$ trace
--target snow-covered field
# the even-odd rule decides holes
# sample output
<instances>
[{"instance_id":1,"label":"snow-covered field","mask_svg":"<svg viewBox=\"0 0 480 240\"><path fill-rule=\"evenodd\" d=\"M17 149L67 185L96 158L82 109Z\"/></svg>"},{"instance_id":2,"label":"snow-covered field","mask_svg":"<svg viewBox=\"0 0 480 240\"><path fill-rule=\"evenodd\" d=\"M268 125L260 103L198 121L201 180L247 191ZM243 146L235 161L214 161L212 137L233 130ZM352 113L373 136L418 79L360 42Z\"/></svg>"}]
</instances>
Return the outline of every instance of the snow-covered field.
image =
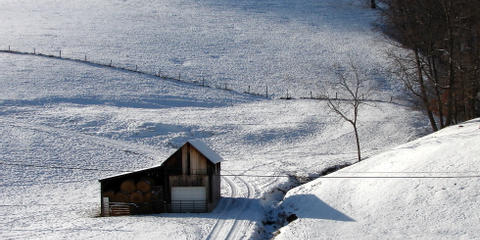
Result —
<instances>
[{"instance_id":1,"label":"snow-covered field","mask_svg":"<svg viewBox=\"0 0 480 240\"><path fill-rule=\"evenodd\" d=\"M386 45L378 33L373 32L370 24L378 15L367 7L366 1L340 0L219 0L127 0L86 0L82 1L70 0L3 0L0 10L0 49L7 49L10 44L12 49L33 52L34 47L37 52L58 55L61 49L63 56L84 59L85 53L90 61L109 63L111 59L114 65L133 67L138 64L140 70L156 72L160 69L165 74L176 77L181 74L182 79L199 80L204 77L208 85L229 87L243 92L251 85L251 92L264 93L267 85L270 93L278 97L286 95L286 90L295 97L318 95L330 87L329 82L335 78L332 66L337 63L345 64L351 59L366 74L378 84L377 98L388 99L400 91L384 92L394 88L398 90L399 85L386 81L391 78L384 70L386 62L383 56Z\"/></svg>"},{"instance_id":2,"label":"snow-covered field","mask_svg":"<svg viewBox=\"0 0 480 240\"><path fill-rule=\"evenodd\" d=\"M397 147L356 164L289 191L281 207L287 212L295 214L300 218L280 230L280 235L275 239L440 239L480 239L480 214L478 210L480 205L479 182L480 146L480 120L476 119L459 125L453 126L422 138Z\"/></svg>"},{"instance_id":3,"label":"snow-covered field","mask_svg":"<svg viewBox=\"0 0 480 240\"><path fill-rule=\"evenodd\" d=\"M269 235L261 232L265 209L270 209L273 203L269 193L290 183L287 175L314 176L330 165L356 161L351 127L328 111L325 102L310 100L268 100L234 92L201 87L175 81L162 80L140 74L63 60L35 56L0 53L0 205L0 239L83 239L87 238L100 239L224 239L261 238ZM83 58L84 53L92 60L135 65L154 70L159 68L173 75L181 71L183 76L197 78L203 75L214 84L228 84L243 91L247 84L263 89L268 84L271 92L279 94L286 88L298 96L327 87L333 76L331 65L338 59L342 62L352 59L377 87L374 97L378 98L398 94L397 85L389 83L383 69L382 46L368 24L376 17L373 12L352 1L252 1L173 1L167 0L133 1L22 1L4 0L0 9L0 46L12 45L14 49L52 53L62 50L62 55ZM215 212L206 214L166 214L142 216L99 218L99 179L118 173L157 165L187 139L203 139L227 161L222 164L222 174L229 175L222 178L222 199ZM360 130L362 145L366 157L414 139L428 131L423 116L399 104L373 102L361 109Z\"/></svg>"},{"instance_id":4,"label":"snow-covered field","mask_svg":"<svg viewBox=\"0 0 480 240\"><path fill-rule=\"evenodd\" d=\"M260 197L290 179L283 177L223 177L222 195L226 198L214 213L195 215L167 214L143 217L97 218L99 207L99 185L96 180L116 173L120 170L130 170L157 165L186 139L197 138L205 140L227 160L222 167L224 174L283 176L287 174L304 175L314 174L333 164L353 161L355 156L350 126L332 116L326 109L325 103L313 100L283 101L262 100L229 92L191 86L181 83L145 78L138 74L117 72L76 63L25 56L4 55L0 64L2 69L8 68L1 80L3 86L0 117L2 160L0 209L5 227L0 232L1 238L57 238L71 236L75 238L102 238L114 236L120 238L153 238L159 236L171 236L177 238L222 238L229 234L233 239L251 236L263 218L263 204L271 204ZM414 138L424 131L420 113L414 119L407 108L392 104L378 103L375 107L366 106L361 125L362 142L367 156L380 150ZM89 170L26 167L4 163L93 169Z\"/></svg>"}]
</instances>

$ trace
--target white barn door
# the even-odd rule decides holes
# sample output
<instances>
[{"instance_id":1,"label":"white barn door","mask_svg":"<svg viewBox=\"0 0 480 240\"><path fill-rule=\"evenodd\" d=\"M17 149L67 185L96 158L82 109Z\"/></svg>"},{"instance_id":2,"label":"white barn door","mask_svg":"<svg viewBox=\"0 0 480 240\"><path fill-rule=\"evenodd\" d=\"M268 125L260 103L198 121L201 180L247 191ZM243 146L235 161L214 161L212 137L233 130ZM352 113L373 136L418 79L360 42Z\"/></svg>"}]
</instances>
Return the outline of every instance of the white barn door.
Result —
<instances>
[{"instance_id":1,"label":"white barn door","mask_svg":"<svg viewBox=\"0 0 480 240\"><path fill-rule=\"evenodd\" d=\"M194 187L172 187L172 191L171 200L172 200L171 207L172 212L202 212L206 211L206 200L207 198L206 187L200 186Z\"/></svg>"}]
</instances>

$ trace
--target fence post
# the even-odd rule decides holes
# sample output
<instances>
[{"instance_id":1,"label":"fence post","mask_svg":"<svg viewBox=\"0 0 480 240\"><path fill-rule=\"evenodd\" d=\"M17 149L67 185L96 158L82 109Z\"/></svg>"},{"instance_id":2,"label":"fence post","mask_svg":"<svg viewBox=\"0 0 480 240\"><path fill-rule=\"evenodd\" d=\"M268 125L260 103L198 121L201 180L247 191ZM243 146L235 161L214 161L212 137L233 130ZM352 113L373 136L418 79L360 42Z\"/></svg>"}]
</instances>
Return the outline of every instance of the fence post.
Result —
<instances>
[{"instance_id":1,"label":"fence post","mask_svg":"<svg viewBox=\"0 0 480 240\"><path fill-rule=\"evenodd\" d=\"M87 55L85 54L84 59L85 63L87 60Z\"/></svg>"},{"instance_id":2,"label":"fence post","mask_svg":"<svg viewBox=\"0 0 480 240\"><path fill-rule=\"evenodd\" d=\"M138 65L135 65L135 71L139 70L138 69Z\"/></svg>"},{"instance_id":3,"label":"fence post","mask_svg":"<svg viewBox=\"0 0 480 240\"><path fill-rule=\"evenodd\" d=\"M313 95L311 90L310 93L310 98L313 99Z\"/></svg>"},{"instance_id":4,"label":"fence post","mask_svg":"<svg viewBox=\"0 0 480 240\"><path fill-rule=\"evenodd\" d=\"M227 90L227 83L224 84L224 89Z\"/></svg>"},{"instance_id":5,"label":"fence post","mask_svg":"<svg viewBox=\"0 0 480 240\"><path fill-rule=\"evenodd\" d=\"M159 68L158 73L159 78L161 75L161 70Z\"/></svg>"},{"instance_id":6,"label":"fence post","mask_svg":"<svg viewBox=\"0 0 480 240\"><path fill-rule=\"evenodd\" d=\"M250 94L250 85L248 85L248 88L247 93Z\"/></svg>"},{"instance_id":7,"label":"fence post","mask_svg":"<svg viewBox=\"0 0 480 240\"><path fill-rule=\"evenodd\" d=\"M112 65L112 61L111 59L109 66L111 67Z\"/></svg>"},{"instance_id":8,"label":"fence post","mask_svg":"<svg viewBox=\"0 0 480 240\"><path fill-rule=\"evenodd\" d=\"M33 53L36 54L36 50L37 49L33 48Z\"/></svg>"},{"instance_id":9,"label":"fence post","mask_svg":"<svg viewBox=\"0 0 480 240\"><path fill-rule=\"evenodd\" d=\"M178 79L180 82L181 80L181 74L179 72Z\"/></svg>"},{"instance_id":10,"label":"fence post","mask_svg":"<svg viewBox=\"0 0 480 240\"><path fill-rule=\"evenodd\" d=\"M205 79L206 78L202 77L202 85L204 88L205 84Z\"/></svg>"},{"instance_id":11,"label":"fence post","mask_svg":"<svg viewBox=\"0 0 480 240\"><path fill-rule=\"evenodd\" d=\"M63 51L59 50L59 58L62 58L62 52Z\"/></svg>"},{"instance_id":12,"label":"fence post","mask_svg":"<svg viewBox=\"0 0 480 240\"><path fill-rule=\"evenodd\" d=\"M335 98L336 99L338 99L338 94L337 96L338 93L336 91Z\"/></svg>"},{"instance_id":13,"label":"fence post","mask_svg":"<svg viewBox=\"0 0 480 240\"><path fill-rule=\"evenodd\" d=\"M266 98L268 98L268 84L266 87Z\"/></svg>"},{"instance_id":14,"label":"fence post","mask_svg":"<svg viewBox=\"0 0 480 240\"><path fill-rule=\"evenodd\" d=\"M11 51L10 45L8 45L8 51Z\"/></svg>"},{"instance_id":15,"label":"fence post","mask_svg":"<svg viewBox=\"0 0 480 240\"><path fill-rule=\"evenodd\" d=\"M393 101L393 96L391 96L390 101L391 104Z\"/></svg>"}]
</instances>

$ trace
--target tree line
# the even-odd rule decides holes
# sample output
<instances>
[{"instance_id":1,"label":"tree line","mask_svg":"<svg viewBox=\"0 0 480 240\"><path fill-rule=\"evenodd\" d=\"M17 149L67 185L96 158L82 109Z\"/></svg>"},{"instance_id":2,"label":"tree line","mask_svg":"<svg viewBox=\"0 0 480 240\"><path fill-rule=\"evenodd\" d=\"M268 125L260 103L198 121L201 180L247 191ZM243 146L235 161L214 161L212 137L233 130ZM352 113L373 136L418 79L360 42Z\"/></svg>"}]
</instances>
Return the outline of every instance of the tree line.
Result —
<instances>
[{"instance_id":1,"label":"tree line","mask_svg":"<svg viewBox=\"0 0 480 240\"><path fill-rule=\"evenodd\" d=\"M476 0L378 0L378 4L382 4L381 13L381 31L406 51L389 51L389 57L392 61L394 73L398 75L411 95L427 114L431 126L434 131L448 126L480 116L480 1Z\"/></svg>"}]
</instances>

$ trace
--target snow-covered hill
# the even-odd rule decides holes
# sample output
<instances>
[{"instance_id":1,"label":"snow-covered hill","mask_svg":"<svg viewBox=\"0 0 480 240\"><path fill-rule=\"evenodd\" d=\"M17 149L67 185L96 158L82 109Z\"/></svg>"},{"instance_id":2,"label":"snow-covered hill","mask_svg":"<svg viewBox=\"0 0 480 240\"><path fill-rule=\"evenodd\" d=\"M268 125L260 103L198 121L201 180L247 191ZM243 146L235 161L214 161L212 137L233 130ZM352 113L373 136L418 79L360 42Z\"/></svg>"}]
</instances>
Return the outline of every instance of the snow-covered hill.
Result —
<instances>
[{"instance_id":1,"label":"snow-covered hill","mask_svg":"<svg viewBox=\"0 0 480 240\"><path fill-rule=\"evenodd\" d=\"M480 206L480 120L476 119L465 123L450 127L433 134L400 146L297 188L290 191L281 206L287 213L295 213L299 218L281 229L280 234L276 239L437 239L480 239L480 214L478 210Z\"/></svg>"},{"instance_id":2,"label":"snow-covered hill","mask_svg":"<svg viewBox=\"0 0 480 240\"><path fill-rule=\"evenodd\" d=\"M328 82L336 78L331 66L337 63L344 64L351 60L357 64L360 71L375 80L378 98L386 99L399 93L397 84L387 81L391 78L384 68L386 64L384 51L386 46L379 34L371 30L371 23L377 18L377 12L369 9L366 1L348 0L189 0L182 1L174 0L84 0L80 2L76 0L2 0L0 11L0 49L6 49L10 45L12 49L33 52L34 47L37 52L58 55L61 49L63 56L83 59L86 54L89 60L117 65L133 67L137 64L142 71L158 71L175 77L181 74L182 78L197 81L204 77L209 85L222 86L244 91L251 85L251 91L264 93L267 85L270 93L278 97L286 95L286 91L296 97L318 95L330 86Z\"/></svg>"},{"instance_id":3,"label":"snow-covered hill","mask_svg":"<svg viewBox=\"0 0 480 240\"><path fill-rule=\"evenodd\" d=\"M312 100L268 100L239 93L251 85L253 91L264 91L264 86L269 84L269 92L280 96L286 88L297 97L329 87L328 82L334 78L331 65L338 61L353 60L376 88L374 98L389 97L400 92L384 70L383 46L369 26L376 13L353 0L298 1L292 0L199 1L153 0L104 1L4 0L0 8L0 47L54 54L83 59L85 53L89 60L130 66L139 65L140 70L158 71L197 80L204 75L208 84L233 86L238 92L224 91L88 64L29 55L0 54L0 207L0 239L83 239L87 238L100 239L240 239L261 237L263 212L271 203L271 191L290 185L292 180L286 175L315 176L324 169L336 164L356 161L351 126L328 111L325 102ZM167 214L110 218L99 218L99 179L126 170L155 166L187 139L202 139L227 160L222 166L222 174L229 175L222 178L222 200L215 212L206 214ZM422 115L399 103L374 102L361 108L359 127L365 157L414 139L426 132L427 124Z\"/></svg>"},{"instance_id":4,"label":"snow-covered hill","mask_svg":"<svg viewBox=\"0 0 480 240\"><path fill-rule=\"evenodd\" d=\"M329 166L344 162L354 161L355 155L350 126L327 111L325 103L313 100L284 101L280 100L262 100L231 92L191 86L182 83L153 79L134 73L122 72L54 59L45 59L32 56L13 56L1 54L0 69L7 69L0 80L3 86L0 112L1 156L0 212L5 228L0 229L0 237L4 239L14 238L31 239L85 238L148 239L167 236L175 239L188 238L249 238L262 226L263 206L270 204L266 195L275 188L289 182L285 175L314 175ZM199 138L207 142L227 160L222 166L222 174L264 175L273 177L223 177L222 182L222 202L214 213L197 215L167 214L143 217L95 218L99 210L99 185L97 179L114 174L119 170L132 170L156 165L184 141L193 138ZM422 115L399 105L387 103L379 103L362 109L360 128L366 156L412 139L425 131L426 122L422 122Z\"/></svg>"}]
</instances>

